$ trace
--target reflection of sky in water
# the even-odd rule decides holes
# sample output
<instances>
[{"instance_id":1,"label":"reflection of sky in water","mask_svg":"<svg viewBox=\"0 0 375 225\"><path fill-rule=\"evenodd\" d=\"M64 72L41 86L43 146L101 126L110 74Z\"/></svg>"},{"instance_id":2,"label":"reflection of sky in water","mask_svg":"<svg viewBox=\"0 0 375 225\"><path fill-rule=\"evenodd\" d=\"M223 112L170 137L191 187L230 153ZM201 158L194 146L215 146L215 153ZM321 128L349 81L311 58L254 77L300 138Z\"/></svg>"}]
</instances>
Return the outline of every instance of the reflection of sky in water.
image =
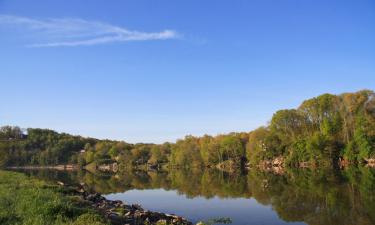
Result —
<instances>
[{"instance_id":1,"label":"reflection of sky in water","mask_svg":"<svg viewBox=\"0 0 375 225\"><path fill-rule=\"evenodd\" d=\"M375 195L375 171L367 168L357 168L351 167L338 174L337 171L313 171L307 170L289 171L287 176L277 176L269 173L265 174L252 171L252 173L231 175L212 170L200 171L194 171L176 170L162 173L144 172L139 171L123 175L110 176L101 174L94 174L83 171L75 172L67 172L44 170L23 171L29 174L45 180L60 181L67 183L86 183L90 189L102 193L118 193L108 195L110 199L122 200L131 203L138 203L146 209L180 215L194 221L225 217L229 217L234 221L234 225L277 225L290 224L282 220L279 216L289 221L302 220L315 224L344 224L357 225L370 224L375 225L374 203ZM201 197L188 198L183 194L178 193L185 193L189 196L205 195L219 197L208 199ZM269 188L263 188L266 180ZM272 202L273 206L269 205L265 206L266 202ZM228 196L228 198L220 198L220 196ZM271 208L278 208L277 212ZM291 223L300 225L304 223Z\"/></svg>"},{"instance_id":2,"label":"reflection of sky in water","mask_svg":"<svg viewBox=\"0 0 375 225\"><path fill-rule=\"evenodd\" d=\"M221 199L217 197L209 199L198 197L190 199L184 195L180 195L175 191L168 191L161 189L155 189L151 190L133 190L122 193L112 194L105 196L109 199L114 200L121 200L128 203L134 204L136 203L141 205L146 209L154 211L158 211L167 213L171 213L185 217L196 222L200 220L205 220L213 218L228 217L232 219L234 225L270 225L293 224L305 224L303 223L289 223L285 222L279 218L276 212L274 212L270 206L263 206L253 199L237 198L235 199L231 198Z\"/></svg>"}]
</instances>

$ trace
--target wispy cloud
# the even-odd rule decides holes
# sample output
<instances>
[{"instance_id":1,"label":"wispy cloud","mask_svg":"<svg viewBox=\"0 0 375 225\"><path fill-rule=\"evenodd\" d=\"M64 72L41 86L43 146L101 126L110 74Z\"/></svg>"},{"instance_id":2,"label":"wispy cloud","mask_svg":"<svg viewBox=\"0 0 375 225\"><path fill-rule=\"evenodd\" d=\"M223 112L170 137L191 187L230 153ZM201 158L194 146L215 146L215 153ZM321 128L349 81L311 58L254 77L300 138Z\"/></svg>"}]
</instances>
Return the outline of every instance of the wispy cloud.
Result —
<instances>
[{"instance_id":1,"label":"wispy cloud","mask_svg":"<svg viewBox=\"0 0 375 225\"><path fill-rule=\"evenodd\" d=\"M118 26L96 21L89 21L81 19L73 18L45 19L42 20L10 15L0 15L0 26L8 26L12 28L21 28L23 32L29 32L33 34L36 34L45 40L45 42L39 43L34 43L27 46L32 47L46 47L75 46L87 46L115 42L140 41L175 39L181 37L175 30L165 30L157 32L146 32L131 30Z\"/></svg>"}]
</instances>

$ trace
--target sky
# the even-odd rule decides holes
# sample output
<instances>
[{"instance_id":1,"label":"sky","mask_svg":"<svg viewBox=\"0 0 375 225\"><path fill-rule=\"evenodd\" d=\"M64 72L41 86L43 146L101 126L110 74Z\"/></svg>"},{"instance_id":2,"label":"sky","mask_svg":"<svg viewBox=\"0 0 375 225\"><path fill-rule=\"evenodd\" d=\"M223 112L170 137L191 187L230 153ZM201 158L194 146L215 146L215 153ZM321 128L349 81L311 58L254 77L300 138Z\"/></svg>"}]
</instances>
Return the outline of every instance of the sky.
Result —
<instances>
[{"instance_id":1,"label":"sky","mask_svg":"<svg viewBox=\"0 0 375 225\"><path fill-rule=\"evenodd\" d=\"M0 125L16 125L22 127L47 128L78 135L136 142L152 142L159 143L175 140L189 134L197 135L247 131L266 124L277 110L297 107L303 100L325 93L337 94L365 89L375 89L375 0L183 0L179 1L121 0L104 1L100 0L85 1L81 0L0 0Z\"/></svg>"}]
</instances>

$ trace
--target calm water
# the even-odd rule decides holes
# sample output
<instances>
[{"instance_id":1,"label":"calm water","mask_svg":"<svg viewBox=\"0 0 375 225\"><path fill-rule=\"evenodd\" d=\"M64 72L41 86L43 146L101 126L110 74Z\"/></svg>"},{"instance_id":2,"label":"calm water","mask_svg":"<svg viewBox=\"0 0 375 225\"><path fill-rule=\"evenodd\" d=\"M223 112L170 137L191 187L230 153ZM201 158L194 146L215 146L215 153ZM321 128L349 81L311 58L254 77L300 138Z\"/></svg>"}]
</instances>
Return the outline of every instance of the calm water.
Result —
<instances>
[{"instance_id":1,"label":"calm water","mask_svg":"<svg viewBox=\"0 0 375 225\"><path fill-rule=\"evenodd\" d=\"M282 176L253 170L243 174L231 174L214 170L176 170L168 172L128 172L116 175L94 174L82 171L77 172L39 171L28 171L27 174L50 180L62 180L66 182L85 182L91 188L106 195L110 199L122 200L128 203L137 203L150 210L176 214L183 216L194 222L211 220L217 218L230 218L233 225L268 225L295 224L326 225L330 224L357 225L375 224L375 171L367 168L351 168L344 171L313 171L307 170L287 171Z\"/></svg>"}]
</instances>

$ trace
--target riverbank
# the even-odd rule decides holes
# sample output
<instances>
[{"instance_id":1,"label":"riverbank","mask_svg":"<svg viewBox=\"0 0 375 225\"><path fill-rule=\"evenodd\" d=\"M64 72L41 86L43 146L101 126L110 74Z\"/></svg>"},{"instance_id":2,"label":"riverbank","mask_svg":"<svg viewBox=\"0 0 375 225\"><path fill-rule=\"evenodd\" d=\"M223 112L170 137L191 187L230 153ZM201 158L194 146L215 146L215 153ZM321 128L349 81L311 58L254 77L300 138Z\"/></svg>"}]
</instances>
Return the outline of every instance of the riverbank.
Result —
<instances>
[{"instance_id":1,"label":"riverbank","mask_svg":"<svg viewBox=\"0 0 375 225\"><path fill-rule=\"evenodd\" d=\"M65 225L66 224L80 225L89 224L93 225L118 224L160 224L191 225L192 223L181 217L155 212L147 211L137 205L127 205L120 201L113 201L105 199L101 194L87 191L84 185L67 185L61 182L54 184L31 178L16 172L0 171L0 224L57 224Z\"/></svg>"},{"instance_id":2,"label":"riverbank","mask_svg":"<svg viewBox=\"0 0 375 225\"><path fill-rule=\"evenodd\" d=\"M68 225L68 224L79 225L91 224L94 225L102 225L109 224L102 216L88 205L81 202L77 201L69 195L65 193L65 189L56 185L52 185L46 182L36 179L30 178L20 173L5 171L0 171L0 224L38 224L45 225L49 224Z\"/></svg>"},{"instance_id":3,"label":"riverbank","mask_svg":"<svg viewBox=\"0 0 375 225\"><path fill-rule=\"evenodd\" d=\"M73 171L77 170L82 169L79 165L73 164L69 164L67 165L62 165L44 166L10 166L6 168L9 169L22 169L33 170L50 169L65 171Z\"/></svg>"},{"instance_id":4,"label":"riverbank","mask_svg":"<svg viewBox=\"0 0 375 225\"><path fill-rule=\"evenodd\" d=\"M99 193L90 191L86 188L84 184L74 186L65 184L61 182L58 182L59 185L63 187L76 197L77 197L81 200L86 202L90 205L102 215L112 224L116 225L129 224L139 225L143 224L172 225L192 225L192 223L183 218L179 216L157 212L154 212L143 209L140 205L133 204L131 205L126 204L121 201L117 201L109 200L104 197Z\"/></svg>"}]
</instances>

